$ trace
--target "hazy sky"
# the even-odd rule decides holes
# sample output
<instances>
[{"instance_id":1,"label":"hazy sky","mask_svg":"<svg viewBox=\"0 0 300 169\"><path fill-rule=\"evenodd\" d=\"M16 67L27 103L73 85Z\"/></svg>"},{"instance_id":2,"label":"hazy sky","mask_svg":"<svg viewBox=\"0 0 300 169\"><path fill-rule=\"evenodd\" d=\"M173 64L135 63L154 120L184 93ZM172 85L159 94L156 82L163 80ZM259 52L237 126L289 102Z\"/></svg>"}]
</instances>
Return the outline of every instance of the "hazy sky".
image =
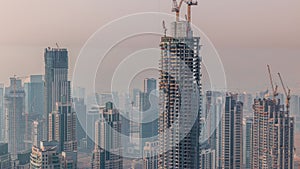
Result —
<instances>
[{"instance_id":1,"label":"hazy sky","mask_svg":"<svg viewBox=\"0 0 300 169\"><path fill-rule=\"evenodd\" d=\"M267 88L269 83L266 70L266 64L271 64L274 72L280 71L292 90L300 94L300 79L299 75L300 69L300 0L227 0L223 1L215 0L199 0L199 5L193 8L193 23L207 34L217 49L223 62L228 80L229 88L236 90L248 90L252 91ZM71 71L80 49L88 38L99 28L110 21L125 15L140 12L164 12L171 13L171 0L117 0L113 1L93 0L29 0L23 1L11 0L7 1L1 0L0 9L0 82L8 83L8 78L14 75L23 76L33 74L40 74L44 72L43 53L44 48L50 46L55 47L56 41L63 47L68 47L70 54Z\"/></svg>"}]
</instances>

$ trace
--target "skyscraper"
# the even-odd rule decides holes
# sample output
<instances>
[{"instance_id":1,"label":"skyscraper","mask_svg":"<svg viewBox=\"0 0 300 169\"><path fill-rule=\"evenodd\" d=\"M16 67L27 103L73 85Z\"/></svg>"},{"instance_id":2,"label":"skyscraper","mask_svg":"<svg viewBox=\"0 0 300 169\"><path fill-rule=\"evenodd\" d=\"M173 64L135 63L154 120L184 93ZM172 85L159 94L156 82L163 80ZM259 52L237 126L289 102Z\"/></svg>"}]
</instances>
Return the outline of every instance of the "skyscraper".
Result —
<instances>
[{"instance_id":1,"label":"skyscraper","mask_svg":"<svg viewBox=\"0 0 300 169\"><path fill-rule=\"evenodd\" d=\"M83 139L86 139L87 135L85 129L86 131L86 106L84 100L84 98L73 98L74 107L77 115L76 124L77 122L76 130L76 134L78 142L79 141ZM77 118L82 118L80 122L79 119Z\"/></svg>"},{"instance_id":2,"label":"skyscraper","mask_svg":"<svg viewBox=\"0 0 300 169\"><path fill-rule=\"evenodd\" d=\"M153 141L155 142L146 142L143 151L143 169L158 169L158 160L159 146L159 142L157 141Z\"/></svg>"},{"instance_id":3,"label":"skyscraper","mask_svg":"<svg viewBox=\"0 0 300 169\"><path fill-rule=\"evenodd\" d=\"M3 108L4 104L4 84L0 84L0 142L4 141L5 139L5 119L4 106Z\"/></svg>"},{"instance_id":4,"label":"skyscraper","mask_svg":"<svg viewBox=\"0 0 300 169\"><path fill-rule=\"evenodd\" d=\"M24 89L22 85L22 81L14 77L10 79L10 86L5 89L5 111L7 119L7 125L5 130L6 130L8 138L8 147L9 151L12 155L12 158L15 159L17 155L17 153L24 150L25 148L24 140L25 126L24 110L25 94Z\"/></svg>"},{"instance_id":5,"label":"skyscraper","mask_svg":"<svg viewBox=\"0 0 300 169\"><path fill-rule=\"evenodd\" d=\"M44 95L45 97L44 118L46 121L44 128L45 132L44 133L48 133L48 116L51 112L55 110L56 106L56 102L61 102L62 100L61 94L63 91L62 85L67 81L68 81L68 53L67 49L53 48L47 47L49 48L46 48L44 53L45 69L45 91ZM45 136L46 140L47 136Z\"/></svg>"},{"instance_id":6,"label":"skyscraper","mask_svg":"<svg viewBox=\"0 0 300 169\"><path fill-rule=\"evenodd\" d=\"M32 136L32 130L33 124L32 126L32 121L40 121L44 118L42 118L44 111L44 84L43 75L31 75L29 81L29 82L24 83L25 99L25 127L25 147L26 149L30 149ZM42 123L43 122L39 123L42 124Z\"/></svg>"},{"instance_id":7,"label":"skyscraper","mask_svg":"<svg viewBox=\"0 0 300 169\"><path fill-rule=\"evenodd\" d=\"M77 117L76 119L76 114L72 108L72 104L63 102L64 103L57 103L57 107L56 110L49 114L49 141L57 141L59 144L59 150L62 151L69 151L74 152L72 151L77 151L76 129L76 123Z\"/></svg>"},{"instance_id":8,"label":"skyscraper","mask_svg":"<svg viewBox=\"0 0 300 169\"><path fill-rule=\"evenodd\" d=\"M270 168L291 169L293 168L294 146L294 118L289 116L289 111L285 110L284 105L280 103L280 99L273 99L267 98L261 99L257 98L254 101L253 109L254 107L253 130L253 141L252 145L253 149L252 156L252 168L260 168L265 169Z\"/></svg>"},{"instance_id":9,"label":"skyscraper","mask_svg":"<svg viewBox=\"0 0 300 169\"><path fill-rule=\"evenodd\" d=\"M221 156L222 164L222 168L225 169L239 169L243 168L243 103L237 100L237 94L228 93L226 94L225 109L224 113L222 116L222 158Z\"/></svg>"},{"instance_id":10,"label":"skyscraper","mask_svg":"<svg viewBox=\"0 0 300 169\"><path fill-rule=\"evenodd\" d=\"M220 168L221 164L221 160L222 140L221 122L222 122L221 118L224 111L224 95L222 92L216 91L208 91L206 92L205 103L205 109L204 113L202 117L202 124L203 131L201 134L201 158L200 162L201 168Z\"/></svg>"},{"instance_id":11,"label":"skyscraper","mask_svg":"<svg viewBox=\"0 0 300 169\"><path fill-rule=\"evenodd\" d=\"M47 48L44 55L45 63L45 108L44 117L46 121L47 126L44 127L44 131L47 131L48 136L47 137L47 141L54 141L58 142L58 150L62 158L62 166L70 165L73 169L77 167L77 153L76 122L77 118L75 113L71 96L71 83L68 79L68 53L67 49L53 48Z\"/></svg>"},{"instance_id":12,"label":"skyscraper","mask_svg":"<svg viewBox=\"0 0 300 169\"><path fill-rule=\"evenodd\" d=\"M25 112L29 114L36 114L43 115L44 109L44 84L43 75L31 75L30 78L30 82L26 83L24 83L24 89L26 94L25 99Z\"/></svg>"},{"instance_id":13,"label":"skyscraper","mask_svg":"<svg viewBox=\"0 0 300 169\"><path fill-rule=\"evenodd\" d=\"M113 107L113 102L107 102L105 108L101 114L101 118L95 123L95 148L93 153L92 162L92 169L122 169L123 161L122 156L121 133L121 121L119 111Z\"/></svg>"},{"instance_id":14,"label":"skyscraper","mask_svg":"<svg viewBox=\"0 0 300 169\"><path fill-rule=\"evenodd\" d=\"M168 168L199 168L199 142L200 130L201 100L201 71L200 73L201 59L199 53L200 47L199 45L200 37L193 37L190 20L186 21L177 21L171 23L171 37L167 36L162 37L160 45L161 49L160 70L159 95L159 103L160 107L159 118L159 142L160 146L159 165L159 169Z\"/></svg>"},{"instance_id":15,"label":"skyscraper","mask_svg":"<svg viewBox=\"0 0 300 169\"><path fill-rule=\"evenodd\" d=\"M32 146L40 147L40 142L43 141L43 123L45 123L45 121L41 120L34 120L31 124L32 128L31 126L31 136Z\"/></svg>"},{"instance_id":16,"label":"skyscraper","mask_svg":"<svg viewBox=\"0 0 300 169\"><path fill-rule=\"evenodd\" d=\"M246 126L245 139L245 150L244 148L245 154L244 152L245 158L245 169L251 169L252 167L252 154L253 150L252 145L252 131L253 121L253 117L250 117L246 118L246 124L245 128Z\"/></svg>"},{"instance_id":17,"label":"skyscraper","mask_svg":"<svg viewBox=\"0 0 300 169\"><path fill-rule=\"evenodd\" d=\"M144 80L144 92L146 93L150 93L154 90L156 90L156 79L152 78L147 78L145 79Z\"/></svg>"},{"instance_id":18,"label":"skyscraper","mask_svg":"<svg viewBox=\"0 0 300 169\"><path fill-rule=\"evenodd\" d=\"M155 92L156 90L156 79L152 78L150 79L145 79L144 82L144 92L140 92L140 98L139 96L140 101L139 106L140 106L139 111L141 114L141 122L140 120L141 126L141 138L143 138L142 145L141 143L142 149L145 145L145 142L150 142L157 141L151 138L155 138L158 134L158 110L159 112L158 105L158 97Z\"/></svg>"}]
</instances>

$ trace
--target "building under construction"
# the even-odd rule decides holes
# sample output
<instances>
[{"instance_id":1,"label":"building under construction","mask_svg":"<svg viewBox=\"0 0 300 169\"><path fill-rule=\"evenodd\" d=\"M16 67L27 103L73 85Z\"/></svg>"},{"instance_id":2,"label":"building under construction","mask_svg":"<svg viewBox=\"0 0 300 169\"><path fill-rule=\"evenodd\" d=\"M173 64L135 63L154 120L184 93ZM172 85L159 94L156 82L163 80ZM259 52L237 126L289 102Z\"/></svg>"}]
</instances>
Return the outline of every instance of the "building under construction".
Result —
<instances>
[{"instance_id":1,"label":"building under construction","mask_svg":"<svg viewBox=\"0 0 300 169\"><path fill-rule=\"evenodd\" d=\"M6 123L5 130L6 140L4 140L8 142L8 149L11 154L13 159L15 159L17 155L17 153L24 150L25 148L24 139L25 127L24 108L25 94L24 89L22 85L22 81L21 80L16 78L17 77L13 77L11 78L10 79L10 86L5 89L5 109Z\"/></svg>"},{"instance_id":2,"label":"building under construction","mask_svg":"<svg viewBox=\"0 0 300 169\"><path fill-rule=\"evenodd\" d=\"M290 105L290 89L286 90L285 86L281 77L280 73L278 73L286 98L286 103L282 104L280 99L277 99L278 94L277 91L277 87L278 86L274 87L269 65L268 69L273 92L273 98L268 98L266 97L262 99L258 98L254 100L254 104L253 106L254 112L252 134L252 158L251 167L254 168L269 169L267 168L280 169L293 169L294 167L294 117L291 117L289 109Z\"/></svg>"},{"instance_id":3,"label":"building under construction","mask_svg":"<svg viewBox=\"0 0 300 169\"><path fill-rule=\"evenodd\" d=\"M191 5L196 5L197 3L190 0L186 1L188 9L187 20L181 21L179 19L179 11L183 2L182 0L178 6L175 0L173 10L176 14L177 18L175 22L171 23L171 36L162 36L160 45L161 49L160 69L159 96L160 113L159 114L159 140L160 152L158 168L199 168L199 143L201 103L201 74L200 70L201 60L199 53L200 47L199 45L200 37L193 37L193 32L191 28Z\"/></svg>"},{"instance_id":4,"label":"building under construction","mask_svg":"<svg viewBox=\"0 0 300 169\"><path fill-rule=\"evenodd\" d=\"M284 105L280 103L280 99L276 101L271 99L254 99L254 108L253 131L253 137L252 168L260 168L265 169L269 168L284 169L293 169L294 145L294 118L289 116L288 112L284 109Z\"/></svg>"}]
</instances>

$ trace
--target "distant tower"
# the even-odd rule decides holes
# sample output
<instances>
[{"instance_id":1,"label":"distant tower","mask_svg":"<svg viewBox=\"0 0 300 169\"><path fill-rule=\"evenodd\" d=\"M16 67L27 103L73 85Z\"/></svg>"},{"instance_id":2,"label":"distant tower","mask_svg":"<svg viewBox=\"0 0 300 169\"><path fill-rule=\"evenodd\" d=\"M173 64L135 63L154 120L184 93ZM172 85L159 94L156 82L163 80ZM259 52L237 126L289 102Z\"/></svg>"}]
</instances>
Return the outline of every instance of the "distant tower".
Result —
<instances>
[{"instance_id":1,"label":"distant tower","mask_svg":"<svg viewBox=\"0 0 300 169\"><path fill-rule=\"evenodd\" d=\"M30 78L30 82L26 83L24 83L24 87L26 95L25 98L25 112L29 114L36 115L43 115L44 109L44 79L43 75L31 75Z\"/></svg>"},{"instance_id":2,"label":"distant tower","mask_svg":"<svg viewBox=\"0 0 300 169\"><path fill-rule=\"evenodd\" d=\"M10 79L10 86L5 89L5 109L7 124L8 124L6 130L8 137L8 147L9 151L12 155L12 158L15 159L17 155L17 153L24 150L25 148L24 140L25 126L24 110L25 94L24 89L22 85L22 81L14 77Z\"/></svg>"},{"instance_id":3,"label":"distant tower","mask_svg":"<svg viewBox=\"0 0 300 169\"><path fill-rule=\"evenodd\" d=\"M218 91L208 91L206 92L205 103L205 109L204 113L202 117L202 126L201 141L200 140L201 145L201 149L200 166L202 169L219 168L220 168L221 164L220 160L221 156L222 144L222 136L221 125L222 119L221 121L222 114L224 111L224 94Z\"/></svg>"},{"instance_id":4,"label":"distant tower","mask_svg":"<svg viewBox=\"0 0 300 169\"><path fill-rule=\"evenodd\" d=\"M246 124L245 143L245 169L251 169L252 167L252 154L253 150L252 143L252 133L253 121L253 117L249 117L247 118L246 119Z\"/></svg>"},{"instance_id":5,"label":"distant tower","mask_svg":"<svg viewBox=\"0 0 300 169\"><path fill-rule=\"evenodd\" d=\"M105 108L101 114L101 119L95 122L95 146L92 159L92 169L104 169L109 168L118 169L122 169L123 163L122 153L121 136L121 122L120 115L118 110L113 108L113 102L107 102Z\"/></svg>"},{"instance_id":6,"label":"distant tower","mask_svg":"<svg viewBox=\"0 0 300 169\"><path fill-rule=\"evenodd\" d=\"M43 123L45 123L44 121L40 120L37 120L33 121L31 125L32 125L31 130L31 134L32 146L40 147L38 146L40 146L40 142L43 141Z\"/></svg>"},{"instance_id":7,"label":"distant tower","mask_svg":"<svg viewBox=\"0 0 300 169\"><path fill-rule=\"evenodd\" d=\"M222 158L221 156L222 164L222 168L225 169L239 169L243 168L243 103L237 100L237 94L227 93L226 97L224 114L222 116Z\"/></svg>"},{"instance_id":8,"label":"distant tower","mask_svg":"<svg viewBox=\"0 0 300 169\"><path fill-rule=\"evenodd\" d=\"M55 141L59 142L59 150L62 151L77 151L76 129L76 123L77 117L76 119L76 114L72 108L72 104L70 103L57 103L57 107L56 110L49 114L49 141Z\"/></svg>"},{"instance_id":9,"label":"distant tower","mask_svg":"<svg viewBox=\"0 0 300 169\"><path fill-rule=\"evenodd\" d=\"M0 84L0 142L6 141L5 140L5 119L4 106L3 108L4 104L4 84Z\"/></svg>"},{"instance_id":10,"label":"distant tower","mask_svg":"<svg viewBox=\"0 0 300 169\"><path fill-rule=\"evenodd\" d=\"M144 81L144 92L147 93L151 93L152 91L157 89L156 86L156 82L157 84L156 79L152 78L146 78Z\"/></svg>"},{"instance_id":11,"label":"distant tower","mask_svg":"<svg viewBox=\"0 0 300 169\"><path fill-rule=\"evenodd\" d=\"M199 138L201 129L200 125L201 107L202 103L201 96L201 57L199 53L200 49L199 43L200 39L199 37L193 37L193 32L191 28L190 14L187 21L179 21L179 19L171 23L171 36L165 36L161 37L160 47L161 47L160 71L159 92L159 103L160 107L159 118L159 129L158 133L160 147L159 164L159 169L172 168L199 168L199 153L200 155ZM190 10L190 4L195 4L189 0L187 2Z\"/></svg>"},{"instance_id":12,"label":"distant tower","mask_svg":"<svg viewBox=\"0 0 300 169\"><path fill-rule=\"evenodd\" d=\"M68 53L67 49L53 48L49 48L51 47L45 49L44 55L45 67L45 94L44 92L45 97L44 118L46 122L44 128L45 132L43 133L48 133L48 128L47 128L49 125L47 120L50 113L55 110L56 106L56 102L61 102L62 100L61 93L62 87L61 87L67 80L68 82ZM44 135L44 139L48 138Z\"/></svg>"},{"instance_id":13,"label":"distant tower","mask_svg":"<svg viewBox=\"0 0 300 169\"><path fill-rule=\"evenodd\" d=\"M159 142L157 141L153 141L155 142L146 142L143 151L144 155L143 156L143 169L158 169L158 162L159 146Z\"/></svg>"},{"instance_id":14,"label":"distant tower","mask_svg":"<svg viewBox=\"0 0 300 169\"><path fill-rule=\"evenodd\" d=\"M158 97L156 94L156 79L152 78L148 79L148 78L144 80L144 92L140 92L140 98L139 96L140 101L139 106L140 106L139 111L141 114L141 119L142 119L140 123L142 123L141 126L141 135L140 135L143 140L141 146L141 150L145 146L145 142L153 142L154 140L150 138L155 138L158 134L158 118L157 120L159 108L158 107Z\"/></svg>"}]
</instances>

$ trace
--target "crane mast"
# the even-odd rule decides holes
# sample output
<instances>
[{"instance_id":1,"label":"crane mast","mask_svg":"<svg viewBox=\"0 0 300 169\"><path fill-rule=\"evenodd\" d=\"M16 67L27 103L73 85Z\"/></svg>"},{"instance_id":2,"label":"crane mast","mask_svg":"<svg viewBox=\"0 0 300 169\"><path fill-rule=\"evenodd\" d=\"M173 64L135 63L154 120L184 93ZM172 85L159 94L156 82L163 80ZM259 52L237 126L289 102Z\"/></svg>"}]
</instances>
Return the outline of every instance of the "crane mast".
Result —
<instances>
[{"instance_id":1,"label":"crane mast","mask_svg":"<svg viewBox=\"0 0 300 169\"><path fill-rule=\"evenodd\" d=\"M274 85L273 80L271 72L270 67L271 66L267 65L268 71L270 82L272 88L273 96L273 100L276 100L276 96L278 96L278 91L277 93L278 88L277 84L274 88Z\"/></svg>"},{"instance_id":2,"label":"crane mast","mask_svg":"<svg viewBox=\"0 0 300 169\"><path fill-rule=\"evenodd\" d=\"M172 12L175 12L176 14L176 21L179 21L180 11L181 7L184 1L187 5L187 21L190 22L191 22L191 6L197 5L198 3L197 1L189 0L180 0L179 4L178 5L177 0L173 0L173 5Z\"/></svg>"},{"instance_id":3,"label":"crane mast","mask_svg":"<svg viewBox=\"0 0 300 169\"><path fill-rule=\"evenodd\" d=\"M287 86L287 90L284 84L280 73L278 73L279 79L280 77L281 84L283 88L286 98L286 110L287 108L286 112L289 113L290 101L291 96L290 95L290 90Z\"/></svg>"}]
</instances>

